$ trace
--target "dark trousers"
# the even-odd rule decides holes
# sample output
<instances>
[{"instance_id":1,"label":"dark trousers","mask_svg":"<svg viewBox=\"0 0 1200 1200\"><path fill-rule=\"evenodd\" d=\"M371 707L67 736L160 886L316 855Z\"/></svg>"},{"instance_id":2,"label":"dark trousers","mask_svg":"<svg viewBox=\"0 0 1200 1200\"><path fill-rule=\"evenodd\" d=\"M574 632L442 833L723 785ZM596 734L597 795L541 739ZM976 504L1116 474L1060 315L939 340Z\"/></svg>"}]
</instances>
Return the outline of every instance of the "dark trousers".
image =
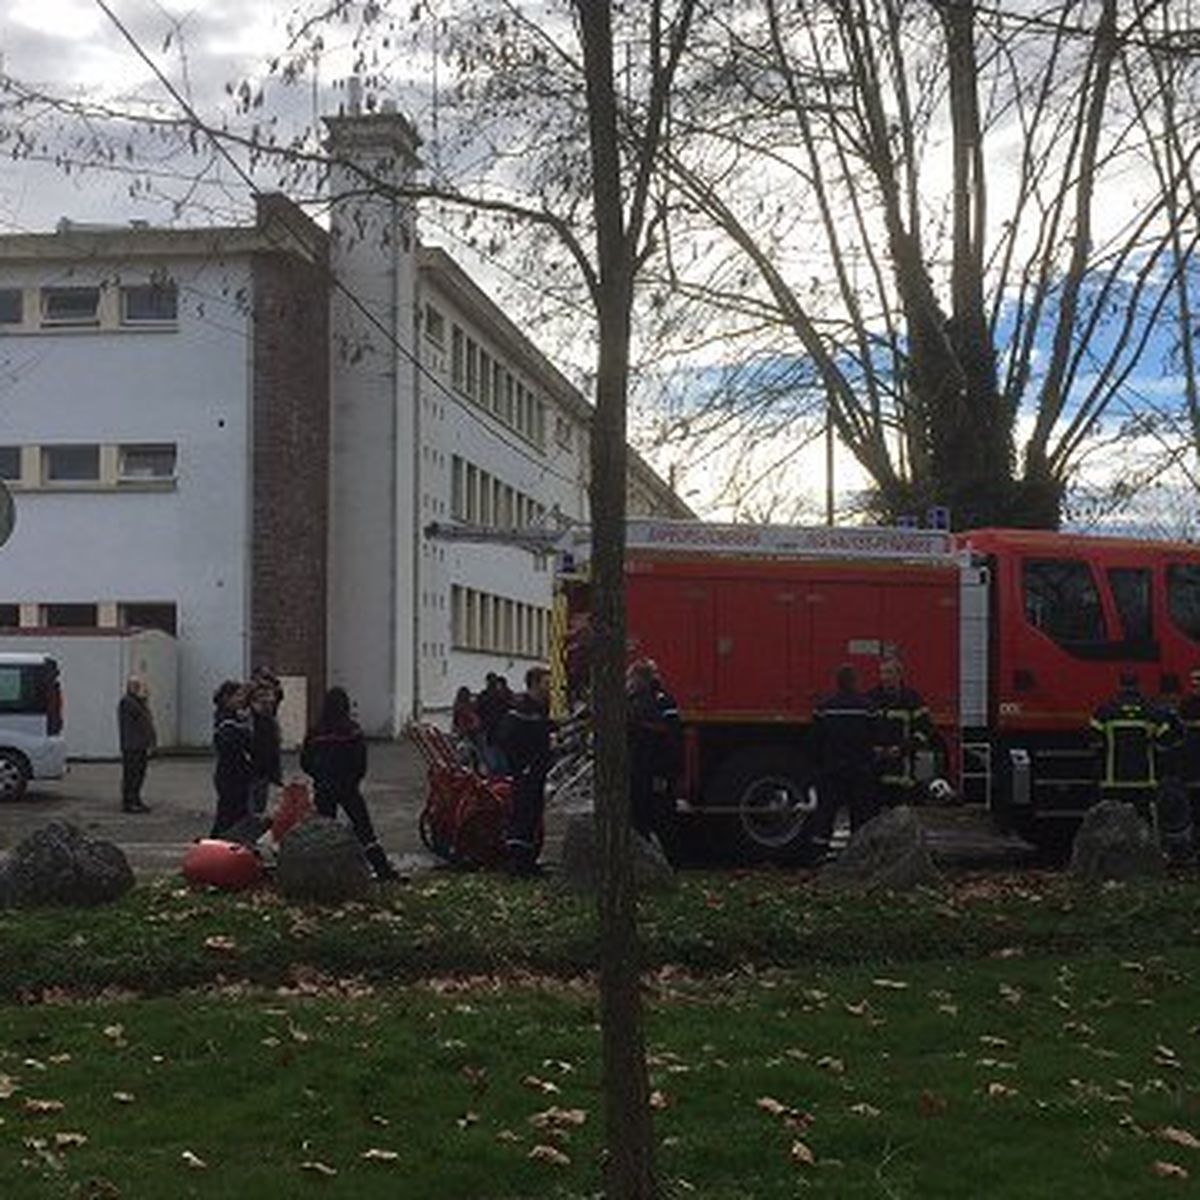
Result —
<instances>
[{"instance_id":1,"label":"dark trousers","mask_svg":"<svg viewBox=\"0 0 1200 1200\"><path fill-rule=\"evenodd\" d=\"M818 788L818 807L813 819L812 843L827 847L831 840L839 808L846 807L849 811L852 832L856 831L879 813L879 804L874 779L864 772L851 769L836 769L825 775Z\"/></svg>"},{"instance_id":2,"label":"dark trousers","mask_svg":"<svg viewBox=\"0 0 1200 1200\"><path fill-rule=\"evenodd\" d=\"M532 864L536 860L539 848L540 834L544 810L546 769L531 766L521 771L515 778L512 796L512 806L506 838L506 844L512 857Z\"/></svg>"},{"instance_id":3,"label":"dark trousers","mask_svg":"<svg viewBox=\"0 0 1200 1200\"><path fill-rule=\"evenodd\" d=\"M127 809L135 807L141 803L141 791L147 770L149 752L143 748L136 750L126 750L122 752L122 778L121 787L123 807Z\"/></svg>"},{"instance_id":4,"label":"dark trousers","mask_svg":"<svg viewBox=\"0 0 1200 1200\"><path fill-rule=\"evenodd\" d=\"M245 818L249 812L250 780L245 778L223 779L218 777L215 781L217 793L217 810L209 836L216 838Z\"/></svg>"},{"instance_id":5,"label":"dark trousers","mask_svg":"<svg viewBox=\"0 0 1200 1200\"><path fill-rule=\"evenodd\" d=\"M365 848L374 845L378 840L364 799L359 790L355 789L340 793L325 791L317 791L314 797L314 806L319 815L332 819L336 818L339 807L345 812L360 843Z\"/></svg>"},{"instance_id":6,"label":"dark trousers","mask_svg":"<svg viewBox=\"0 0 1200 1200\"><path fill-rule=\"evenodd\" d=\"M265 813L272 780L264 777L255 777L251 786L249 803L250 811L256 814Z\"/></svg>"},{"instance_id":7,"label":"dark trousers","mask_svg":"<svg viewBox=\"0 0 1200 1200\"><path fill-rule=\"evenodd\" d=\"M880 810L889 809L917 803L920 791L915 783L907 785L896 782L886 782L881 780L876 783L876 790Z\"/></svg>"}]
</instances>

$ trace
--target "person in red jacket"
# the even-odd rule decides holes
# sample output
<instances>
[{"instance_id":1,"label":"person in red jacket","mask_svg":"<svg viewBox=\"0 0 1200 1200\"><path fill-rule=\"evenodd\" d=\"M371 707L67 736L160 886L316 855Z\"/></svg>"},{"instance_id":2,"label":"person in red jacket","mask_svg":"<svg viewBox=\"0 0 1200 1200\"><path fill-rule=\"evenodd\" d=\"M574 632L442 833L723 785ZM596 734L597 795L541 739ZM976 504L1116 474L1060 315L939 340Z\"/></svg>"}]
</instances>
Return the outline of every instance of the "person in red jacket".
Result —
<instances>
[{"instance_id":1,"label":"person in red jacket","mask_svg":"<svg viewBox=\"0 0 1200 1200\"><path fill-rule=\"evenodd\" d=\"M342 687L333 687L326 693L318 722L306 735L300 755L300 767L313 779L315 808L320 815L335 819L339 807L345 811L377 881L397 880L398 875L378 840L360 787L367 770L367 746L362 730L352 717L349 695Z\"/></svg>"}]
</instances>

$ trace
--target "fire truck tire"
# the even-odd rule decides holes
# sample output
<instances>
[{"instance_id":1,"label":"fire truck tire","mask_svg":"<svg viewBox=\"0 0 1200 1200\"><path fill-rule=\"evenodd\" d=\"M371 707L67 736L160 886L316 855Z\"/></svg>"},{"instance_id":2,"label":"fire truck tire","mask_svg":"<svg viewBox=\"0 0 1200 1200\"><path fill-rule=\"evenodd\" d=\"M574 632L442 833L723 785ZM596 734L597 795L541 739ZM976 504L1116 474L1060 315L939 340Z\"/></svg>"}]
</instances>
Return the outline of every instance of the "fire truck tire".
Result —
<instances>
[{"instance_id":1,"label":"fire truck tire","mask_svg":"<svg viewBox=\"0 0 1200 1200\"><path fill-rule=\"evenodd\" d=\"M815 802L811 789L813 772L802 754L784 747L756 747L738 752L725 761L717 771L706 793L706 803L732 816L739 845L744 855L754 860L791 861L801 856L808 845Z\"/></svg>"}]
</instances>

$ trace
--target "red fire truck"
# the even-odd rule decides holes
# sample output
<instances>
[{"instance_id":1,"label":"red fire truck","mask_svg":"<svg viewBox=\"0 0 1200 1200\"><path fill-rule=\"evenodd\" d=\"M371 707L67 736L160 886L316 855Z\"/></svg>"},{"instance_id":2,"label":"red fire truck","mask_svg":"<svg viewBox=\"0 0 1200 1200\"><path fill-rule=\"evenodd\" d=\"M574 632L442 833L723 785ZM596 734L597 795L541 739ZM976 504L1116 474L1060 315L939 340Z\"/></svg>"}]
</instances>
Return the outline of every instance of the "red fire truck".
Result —
<instances>
[{"instance_id":1,"label":"red fire truck","mask_svg":"<svg viewBox=\"0 0 1200 1200\"><path fill-rule=\"evenodd\" d=\"M748 853L785 859L804 850L817 770L810 748L811 713L842 662L856 666L864 689L876 683L879 658L893 652L905 662L908 681L926 700L939 735L937 771L966 799L989 805L1000 824L1047 848L1061 845L1097 794L1086 725L1094 708L1115 691L1122 671L1135 671L1145 693L1171 703L1200 657L1200 546L1029 531L983 530L963 534L891 528L817 528L632 520L628 532L628 653L655 660L684 717L686 766L680 796L687 805L729 818ZM556 613L561 655L551 668L568 690L584 658L569 651L582 643L588 610L587 531L578 529L565 538Z\"/></svg>"}]
</instances>

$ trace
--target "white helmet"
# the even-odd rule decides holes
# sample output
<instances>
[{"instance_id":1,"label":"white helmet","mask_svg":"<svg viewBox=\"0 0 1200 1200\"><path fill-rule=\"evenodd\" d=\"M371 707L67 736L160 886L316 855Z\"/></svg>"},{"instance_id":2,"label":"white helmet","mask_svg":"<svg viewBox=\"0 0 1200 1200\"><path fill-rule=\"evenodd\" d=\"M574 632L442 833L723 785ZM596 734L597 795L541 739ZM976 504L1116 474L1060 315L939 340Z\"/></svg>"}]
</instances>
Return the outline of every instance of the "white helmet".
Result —
<instances>
[{"instance_id":1,"label":"white helmet","mask_svg":"<svg viewBox=\"0 0 1200 1200\"><path fill-rule=\"evenodd\" d=\"M928 793L931 800L938 804L947 804L952 802L956 796L953 786L943 778L935 778L928 784Z\"/></svg>"}]
</instances>

